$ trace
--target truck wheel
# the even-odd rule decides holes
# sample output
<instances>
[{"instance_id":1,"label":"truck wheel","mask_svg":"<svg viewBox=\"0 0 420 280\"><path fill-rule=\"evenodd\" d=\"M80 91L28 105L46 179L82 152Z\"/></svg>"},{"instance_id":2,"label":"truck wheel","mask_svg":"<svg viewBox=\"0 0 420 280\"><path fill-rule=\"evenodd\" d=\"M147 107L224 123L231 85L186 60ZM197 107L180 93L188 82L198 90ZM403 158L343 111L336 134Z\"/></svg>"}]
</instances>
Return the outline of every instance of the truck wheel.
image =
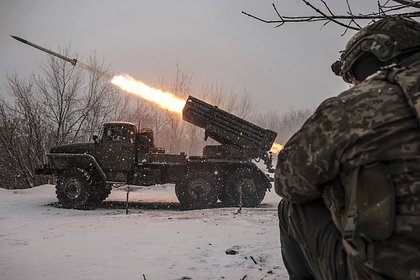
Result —
<instances>
[{"instance_id":1,"label":"truck wheel","mask_svg":"<svg viewBox=\"0 0 420 280\"><path fill-rule=\"evenodd\" d=\"M64 207L72 208L81 209L85 208L88 204L90 194L91 190L91 186L92 182L89 174L86 170L79 168L73 168L64 171L59 177L57 186L56 187L56 194L59 201Z\"/></svg>"},{"instance_id":2,"label":"truck wheel","mask_svg":"<svg viewBox=\"0 0 420 280\"><path fill-rule=\"evenodd\" d=\"M100 180L94 180L91 185L91 190L87 204L92 205L100 205L102 201L106 199L109 195L110 194L112 189L112 185L104 182Z\"/></svg>"},{"instance_id":3,"label":"truck wheel","mask_svg":"<svg viewBox=\"0 0 420 280\"><path fill-rule=\"evenodd\" d=\"M188 209L196 209L209 208L213 207L216 203L218 198L218 194L219 190L218 185L213 175L207 172L198 171L190 173L183 179L175 185L175 191L178 198L182 206Z\"/></svg>"},{"instance_id":4,"label":"truck wheel","mask_svg":"<svg viewBox=\"0 0 420 280\"><path fill-rule=\"evenodd\" d=\"M247 167L243 167L232 171L233 174L228 177L225 184L225 188L219 198L225 205L230 206L240 206L241 202L241 191L242 193L242 207L255 207L259 205L263 200L267 189L265 182L260 174L256 171L251 168Z\"/></svg>"}]
</instances>

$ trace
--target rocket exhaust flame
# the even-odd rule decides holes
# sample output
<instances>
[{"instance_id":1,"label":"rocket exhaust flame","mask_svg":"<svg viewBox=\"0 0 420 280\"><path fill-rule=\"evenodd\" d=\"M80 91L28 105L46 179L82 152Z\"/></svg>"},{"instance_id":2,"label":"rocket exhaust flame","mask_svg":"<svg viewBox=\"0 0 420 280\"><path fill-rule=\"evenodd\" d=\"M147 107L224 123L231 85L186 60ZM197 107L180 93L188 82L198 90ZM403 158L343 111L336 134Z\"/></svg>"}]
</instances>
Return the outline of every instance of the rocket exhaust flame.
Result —
<instances>
[{"instance_id":1,"label":"rocket exhaust flame","mask_svg":"<svg viewBox=\"0 0 420 280\"><path fill-rule=\"evenodd\" d=\"M151 87L147 85L140 81L138 81L131 77L127 75L117 75L112 78L111 83L112 83L128 93L134 94L161 107L162 108L172 112L175 112L181 114L186 102L186 100L177 97L170 92L166 92L162 90Z\"/></svg>"},{"instance_id":2,"label":"rocket exhaust flame","mask_svg":"<svg viewBox=\"0 0 420 280\"><path fill-rule=\"evenodd\" d=\"M117 86L126 92L134 94L144 99L154 103L164 109L181 114L186 102L186 100L177 97L172 93L163 91L159 89L153 88L127 75L117 75L112 78L111 83ZM283 145L276 143L274 143L271 148L270 152L277 154L283 149Z\"/></svg>"},{"instance_id":3,"label":"rocket exhaust flame","mask_svg":"<svg viewBox=\"0 0 420 280\"><path fill-rule=\"evenodd\" d=\"M129 93L134 94L161 107L162 108L172 112L175 112L181 114L186 102L186 100L177 97L170 92L166 92L149 86L140 81L138 81L131 77L127 75L117 75L112 78L111 83L117 86L121 89ZM283 149L283 145L276 143L274 143L271 148L270 152L277 154Z\"/></svg>"},{"instance_id":4,"label":"rocket exhaust flame","mask_svg":"<svg viewBox=\"0 0 420 280\"><path fill-rule=\"evenodd\" d=\"M282 145L277 143L273 143L272 147L270 151L271 152L275 154L277 154L285 147Z\"/></svg>"},{"instance_id":5,"label":"rocket exhaust flame","mask_svg":"<svg viewBox=\"0 0 420 280\"><path fill-rule=\"evenodd\" d=\"M127 75L117 75L112 77L110 73L102 71L91 66L83 63L74 58L72 59L38 45L16 36L11 35L11 37L25 44L38 49L49 54L64 60L70 63L74 66L78 66L93 73L97 73L112 81L110 82L127 92L138 96L157 105L166 110L177 113L181 115L186 102L186 100L177 97L172 93L151 87ZM274 142L270 151L271 153L277 154L283 149L283 145Z\"/></svg>"}]
</instances>

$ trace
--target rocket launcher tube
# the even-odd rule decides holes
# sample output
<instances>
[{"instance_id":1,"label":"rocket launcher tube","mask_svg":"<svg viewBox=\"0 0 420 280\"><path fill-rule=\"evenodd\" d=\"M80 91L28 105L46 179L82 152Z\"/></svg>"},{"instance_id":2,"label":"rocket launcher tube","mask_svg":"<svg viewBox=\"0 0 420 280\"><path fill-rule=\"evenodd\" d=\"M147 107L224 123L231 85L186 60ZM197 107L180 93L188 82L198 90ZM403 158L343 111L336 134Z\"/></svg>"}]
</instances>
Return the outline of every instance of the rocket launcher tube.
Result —
<instances>
[{"instance_id":1,"label":"rocket launcher tube","mask_svg":"<svg viewBox=\"0 0 420 280\"><path fill-rule=\"evenodd\" d=\"M198 99L192 96L189 96L184 107L182 116L184 120L188 122L204 129L206 137L210 137L220 143L227 145L234 145L246 150L255 150L261 156L271 149L277 135L274 131L262 128L245 120Z\"/></svg>"}]
</instances>

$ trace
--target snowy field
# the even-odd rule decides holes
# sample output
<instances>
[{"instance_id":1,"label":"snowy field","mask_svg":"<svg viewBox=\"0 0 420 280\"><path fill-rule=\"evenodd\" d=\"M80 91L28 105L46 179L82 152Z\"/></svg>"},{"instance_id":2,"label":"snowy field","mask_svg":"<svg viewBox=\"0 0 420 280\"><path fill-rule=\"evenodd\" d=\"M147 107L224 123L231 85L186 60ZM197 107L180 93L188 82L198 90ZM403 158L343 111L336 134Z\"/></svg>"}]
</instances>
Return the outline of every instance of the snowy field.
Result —
<instances>
[{"instance_id":1,"label":"snowy field","mask_svg":"<svg viewBox=\"0 0 420 280\"><path fill-rule=\"evenodd\" d=\"M129 215L126 214L125 206L126 192L115 188L105 203L98 209L86 211L57 208L54 204L56 202L54 185L46 185L26 190L10 190L0 189L0 279L5 280L108 280L121 279L125 280L216 279L288 279L280 254L279 233L276 208L280 198L273 192L268 192L262 204L257 208L245 208L238 214L236 208L221 208L187 211L180 211L172 185L158 186L137 189L130 193ZM225 254L228 249L238 254Z\"/></svg>"}]
</instances>

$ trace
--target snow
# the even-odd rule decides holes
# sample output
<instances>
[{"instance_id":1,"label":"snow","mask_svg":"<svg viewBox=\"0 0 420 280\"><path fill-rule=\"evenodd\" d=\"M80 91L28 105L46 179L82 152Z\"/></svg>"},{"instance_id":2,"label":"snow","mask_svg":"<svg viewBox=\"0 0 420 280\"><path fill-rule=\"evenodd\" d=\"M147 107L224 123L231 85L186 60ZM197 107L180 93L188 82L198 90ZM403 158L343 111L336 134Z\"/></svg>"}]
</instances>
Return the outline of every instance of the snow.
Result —
<instances>
[{"instance_id":1,"label":"snow","mask_svg":"<svg viewBox=\"0 0 420 280\"><path fill-rule=\"evenodd\" d=\"M130 201L128 216L125 209L126 192L122 189L114 189L102 208L87 211L61 208L55 207L55 190L53 185L45 185L25 190L0 190L0 279L9 280L49 280L64 279L93 280L122 279L126 280L189 279L289 279L281 258L280 250L277 207L280 198L273 192L268 192L262 204L256 208L244 208L238 213L238 208L220 208L184 211L180 210L174 192L173 185L168 185L137 188L129 194ZM226 254L226 250L233 250L234 255Z\"/></svg>"}]
</instances>

